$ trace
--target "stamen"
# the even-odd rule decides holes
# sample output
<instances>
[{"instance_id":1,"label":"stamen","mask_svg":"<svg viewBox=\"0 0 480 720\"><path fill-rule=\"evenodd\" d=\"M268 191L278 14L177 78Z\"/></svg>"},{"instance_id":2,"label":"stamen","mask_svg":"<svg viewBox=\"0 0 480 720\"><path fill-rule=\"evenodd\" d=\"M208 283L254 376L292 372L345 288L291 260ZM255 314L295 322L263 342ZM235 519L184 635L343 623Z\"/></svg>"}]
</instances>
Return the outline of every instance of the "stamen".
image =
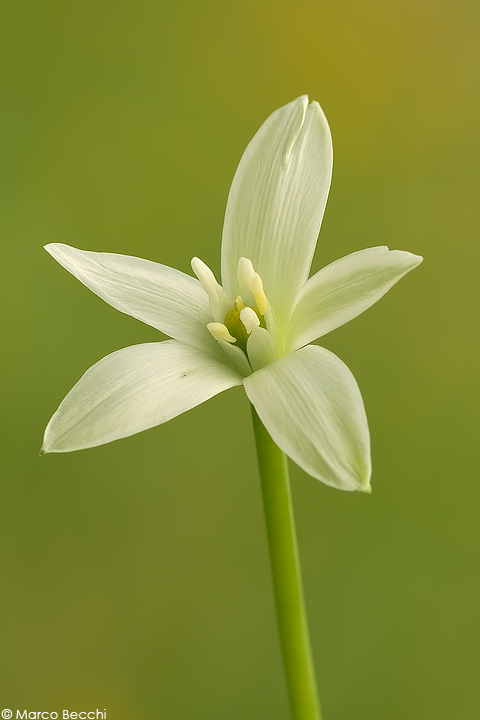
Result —
<instances>
[{"instance_id":1,"label":"stamen","mask_svg":"<svg viewBox=\"0 0 480 720\"><path fill-rule=\"evenodd\" d=\"M239 295L235 301L235 306L238 312L239 312L246 307L244 302L243 301L241 296Z\"/></svg>"},{"instance_id":2,"label":"stamen","mask_svg":"<svg viewBox=\"0 0 480 720\"><path fill-rule=\"evenodd\" d=\"M219 292L222 288L218 283L212 271L202 260L195 256L191 261L191 266L193 271L209 296L213 300L218 301L219 297Z\"/></svg>"},{"instance_id":3,"label":"stamen","mask_svg":"<svg viewBox=\"0 0 480 720\"><path fill-rule=\"evenodd\" d=\"M237 277L241 296L247 295L249 290L251 292L251 285L252 279L255 273L251 260L245 257L241 257L238 262L237 271Z\"/></svg>"},{"instance_id":4,"label":"stamen","mask_svg":"<svg viewBox=\"0 0 480 720\"><path fill-rule=\"evenodd\" d=\"M241 297L246 299L246 304L253 304L252 299L258 308L261 315L266 313L268 306L268 301L263 288L263 284L260 276L254 269L253 265L250 259L243 257L238 260L237 275Z\"/></svg>"},{"instance_id":5,"label":"stamen","mask_svg":"<svg viewBox=\"0 0 480 720\"><path fill-rule=\"evenodd\" d=\"M191 262L191 266L193 271L202 285L210 300L210 308L213 318L217 321L223 319L231 306L231 302L221 285L217 281L211 269L201 260L197 257L194 257Z\"/></svg>"},{"instance_id":6,"label":"stamen","mask_svg":"<svg viewBox=\"0 0 480 720\"><path fill-rule=\"evenodd\" d=\"M236 343L236 338L231 335L227 328L223 323L217 322L207 323L207 328L216 341L225 341L229 343Z\"/></svg>"},{"instance_id":7,"label":"stamen","mask_svg":"<svg viewBox=\"0 0 480 720\"><path fill-rule=\"evenodd\" d=\"M248 339L247 344L247 353L250 364L253 370L258 370L278 358L279 354L271 335L265 328L259 327L253 330Z\"/></svg>"},{"instance_id":8,"label":"stamen","mask_svg":"<svg viewBox=\"0 0 480 720\"><path fill-rule=\"evenodd\" d=\"M263 285L261 278L258 273L254 273L254 275L252 279L251 288L253 294L260 313L263 316L266 312L268 307L268 303L267 298L264 292Z\"/></svg>"},{"instance_id":9,"label":"stamen","mask_svg":"<svg viewBox=\"0 0 480 720\"><path fill-rule=\"evenodd\" d=\"M248 334L252 332L254 328L258 327L260 325L260 321L257 315L253 309L249 307L246 307L240 311L240 318Z\"/></svg>"}]
</instances>

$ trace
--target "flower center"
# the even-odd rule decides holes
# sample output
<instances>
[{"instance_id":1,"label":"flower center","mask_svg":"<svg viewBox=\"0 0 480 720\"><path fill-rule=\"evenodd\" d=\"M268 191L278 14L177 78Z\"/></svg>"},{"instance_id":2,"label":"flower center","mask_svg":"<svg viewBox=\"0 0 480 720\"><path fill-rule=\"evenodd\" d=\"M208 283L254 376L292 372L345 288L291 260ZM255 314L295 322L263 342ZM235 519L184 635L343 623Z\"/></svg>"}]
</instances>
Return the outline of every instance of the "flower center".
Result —
<instances>
[{"instance_id":1,"label":"flower center","mask_svg":"<svg viewBox=\"0 0 480 720\"><path fill-rule=\"evenodd\" d=\"M240 293L233 303L208 267L198 258L192 259L192 268L208 295L213 322L207 324L208 331L219 343L231 362L243 375L247 375L276 358L278 354L272 337L268 329L268 321L265 317L269 306L259 274L255 272L252 262L247 258L239 258L237 272L238 286Z\"/></svg>"},{"instance_id":2,"label":"flower center","mask_svg":"<svg viewBox=\"0 0 480 720\"><path fill-rule=\"evenodd\" d=\"M236 340L237 346L241 348L246 353L247 340L250 334L242 318L241 313L246 307L239 295L233 307L227 314L224 320L224 323L230 334ZM260 327L266 328L265 318L260 312L257 306L249 308L257 317ZM247 319L247 326L249 324ZM243 316L245 318L245 312Z\"/></svg>"}]
</instances>

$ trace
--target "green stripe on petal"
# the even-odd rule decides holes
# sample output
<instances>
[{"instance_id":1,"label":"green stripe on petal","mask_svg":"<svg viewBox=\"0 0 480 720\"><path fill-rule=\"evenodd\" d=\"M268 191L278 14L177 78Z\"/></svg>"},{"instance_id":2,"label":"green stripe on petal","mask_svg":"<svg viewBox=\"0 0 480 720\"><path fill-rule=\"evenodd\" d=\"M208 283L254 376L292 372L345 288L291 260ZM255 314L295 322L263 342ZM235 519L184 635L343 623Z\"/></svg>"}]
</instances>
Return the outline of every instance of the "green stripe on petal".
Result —
<instances>
[{"instance_id":1,"label":"green stripe on petal","mask_svg":"<svg viewBox=\"0 0 480 720\"><path fill-rule=\"evenodd\" d=\"M163 423L200 404L217 394L231 387L242 384L242 377L231 368L217 361L208 354L174 340L144 344L128 347L108 355L89 369L67 395L51 419L45 432L43 452L66 452L101 445L139 432Z\"/></svg>"},{"instance_id":2,"label":"green stripe on petal","mask_svg":"<svg viewBox=\"0 0 480 720\"><path fill-rule=\"evenodd\" d=\"M244 379L243 383L248 397L275 443L306 472L326 484L342 490L369 492L371 470L369 430L362 398L354 377L345 364L331 352L318 346L307 346L293 354L277 360Z\"/></svg>"},{"instance_id":3,"label":"green stripe on petal","mask_svg":"<svg viewBox=\"0 0 480 720\"><path fill-rule=\"evenodd\" d=\"M237 293L237 264L241 257L248 258L262 279L265 293L274 310L278 323L284 323L288 318L297 292L307 279L327 199L332 169L332 143L327 121L318 103L314 102L309 105L307 96L303 96L276 111L267 119L248 146L241 160L232 183L227 205L222 242L222 278L225 291L233 298Z\"/></svg>"},{"instance_id":4,"label":"green stripe on petal","mask_svg":"<svg viewBox=\"0 0 480 720\"><path fill-rule=\"evenodd\" d=\"M85 251L55 242L44 247L50 255L92 291L116 309L145 323L176 339L216 354L216 344L206 330L206 326L211 320L208 297L199 281L175 269L145 259L117 254Z\"/></svg>"},{"instance_id":5,"label":"green stripe on petal","mask_svg":"<svg viewBox=\"0 0 480 720\"><path fill-rule=\"evenodd\" d=\"M287 346L290 352L326 334L361 314L385 295L388 290L406 274L420 264L424 258L408 252L396 250L391 251L386 247L373 247L350 254L326 266L309 279L300 292L289 324Z\"/></svg>"}]
</instances>

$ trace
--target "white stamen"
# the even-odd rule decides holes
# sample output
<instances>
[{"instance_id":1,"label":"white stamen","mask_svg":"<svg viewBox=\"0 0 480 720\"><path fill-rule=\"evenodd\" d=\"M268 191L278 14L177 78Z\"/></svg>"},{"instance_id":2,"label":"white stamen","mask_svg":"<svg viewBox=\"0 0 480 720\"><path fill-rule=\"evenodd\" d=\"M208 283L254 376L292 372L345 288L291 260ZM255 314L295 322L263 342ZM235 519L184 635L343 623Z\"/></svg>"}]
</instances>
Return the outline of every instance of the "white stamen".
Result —
<instances>
[{"instance_id":1,"label":"white stamen","mask_svg":"<svg viewBox=\"0 0 480 720\"><path fill-rule=\"evenodd\" d=\"M246 307L240 311L240 318L248 334L250 334L254 328L258 327L260 324L259 318L252 308Z\"/></svg>"},{"instance_id":2,"label":"white stamen","mask_svg":"<svg viewBox=\"0 0 480 720\"><path fill-rule=\"evenodd\" d=\"M255 272L253 265L250 259L243 257L238 260L237 275L241 297L245 299L247 304L252 304L253 299L262 316L266 313L268 306L267 298L264 292L262 280L258 273Z\"/></svg>"},{"instance_id":3,"label":"white stamen","mask_svg":"<svg viewBox=\"0 0 480 720\"><path fill-rule=\"evenodd\" d=\"M194 257L191 261L191 266L193 271L201 283L210 298L216 301L219 299L219 290L222 289L216 280L214 275L210 268L200 259L198 257Z\"/></svg>"},{"instance_id":4,"label":"white stamen","mask_svg":"<svg viewBox=\"0 0 480 720\"><path fill-rule=\"evenodd\" d=\"M258 273L254 273L252 280L251 287L252 292L255 298L256 303L261 315L263 315L266 313L268 306L268 302L266 296L264 292L263 285L261 278Z\"/></svg>"},{"instance_id":5,"label":"white stamen","mask_svg":"<svg viewBox=\"0 0 480 720\"><path fill-rule=\"evenodd\" d=\"M258 327L250 334L247 343L247 354L251 366L254 371L258 370L272 362L279 357L278 351L272 337L268 331L262 327Z\"/></svg>"},{"instance_id":6,"label":"white stamen","mask_svg":"<svg viewBox=\"0 0 480 720\"><path fill-rule=\"evenodd\" d=\"M215 340L219 341L223 340L229 343L235 343L237 339L233 337L228 330L228 329L223 323L217 322L207 323L207 328Z\"/></svg>"},{"instance_id":7,"label":"white stamen","mask_svg":"<svg viewBox=\"0 0 480 720\"><path fill-rule=\"evenodd\" d=\"M243 296L247 295L250 290L251 292L251 285L252 279L255 273L251 260L245 257L241 257L238 262L237 271L237 277L239 285L240 294Z\"/></svg>"},{"instance_id":8,"label":"white stamen","mask_svg":"<svg viewBox=\"0 0 480 720\"><path fill-rule=\"evenodd\" d=\"M202 285L210 300L210 308L213 318L219 321L224 319L231 306L231 303L222 286L217 282L213 272L204 262L197 257L194 257L191 262L191 266L193 271Z\"/></svg>"}]
</instances>

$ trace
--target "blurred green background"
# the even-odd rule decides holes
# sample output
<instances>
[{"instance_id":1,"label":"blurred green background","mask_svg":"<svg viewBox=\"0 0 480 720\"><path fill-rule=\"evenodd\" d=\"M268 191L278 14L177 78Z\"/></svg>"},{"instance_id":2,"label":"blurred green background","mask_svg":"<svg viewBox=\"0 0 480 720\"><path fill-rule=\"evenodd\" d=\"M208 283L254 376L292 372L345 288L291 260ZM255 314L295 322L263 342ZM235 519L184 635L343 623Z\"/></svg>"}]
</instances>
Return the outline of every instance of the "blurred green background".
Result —
<instances>
[{"instance_id":1,"label":"blurred green background","mask_svg":"<svg viewBox=\"0 0 480 720\"><path fill-rule=\"evenodd\" d=\"M48 241L144 257L190 272L189 261L197 253L218 272L221 229L229 184L246 144L270 112L304 92L321 102L332 128L336 155L333 185L313 269L360 248L383 244L425 255L425 262L368 312L325 338L324 344L348 363L362 388L372 432L374 469L371 497L330 490L292 466L292 479L313 644L326 720L477 720L480 716L479 538L478 309L479 30L478 2L465 0L229 1L141 0L3 2L0 41L2 75L1 132L2 343L1 482L0 706L16 710L107 709L110 720L288 720L289 713L276 630L261 503L248 403L237 388L161 427L111 445L69 455L38 457L44 426L64 395L91 364L120 347L159 338L154 330L111 309L54 262L41 247Z\"/></svg>"}]
</instances>

